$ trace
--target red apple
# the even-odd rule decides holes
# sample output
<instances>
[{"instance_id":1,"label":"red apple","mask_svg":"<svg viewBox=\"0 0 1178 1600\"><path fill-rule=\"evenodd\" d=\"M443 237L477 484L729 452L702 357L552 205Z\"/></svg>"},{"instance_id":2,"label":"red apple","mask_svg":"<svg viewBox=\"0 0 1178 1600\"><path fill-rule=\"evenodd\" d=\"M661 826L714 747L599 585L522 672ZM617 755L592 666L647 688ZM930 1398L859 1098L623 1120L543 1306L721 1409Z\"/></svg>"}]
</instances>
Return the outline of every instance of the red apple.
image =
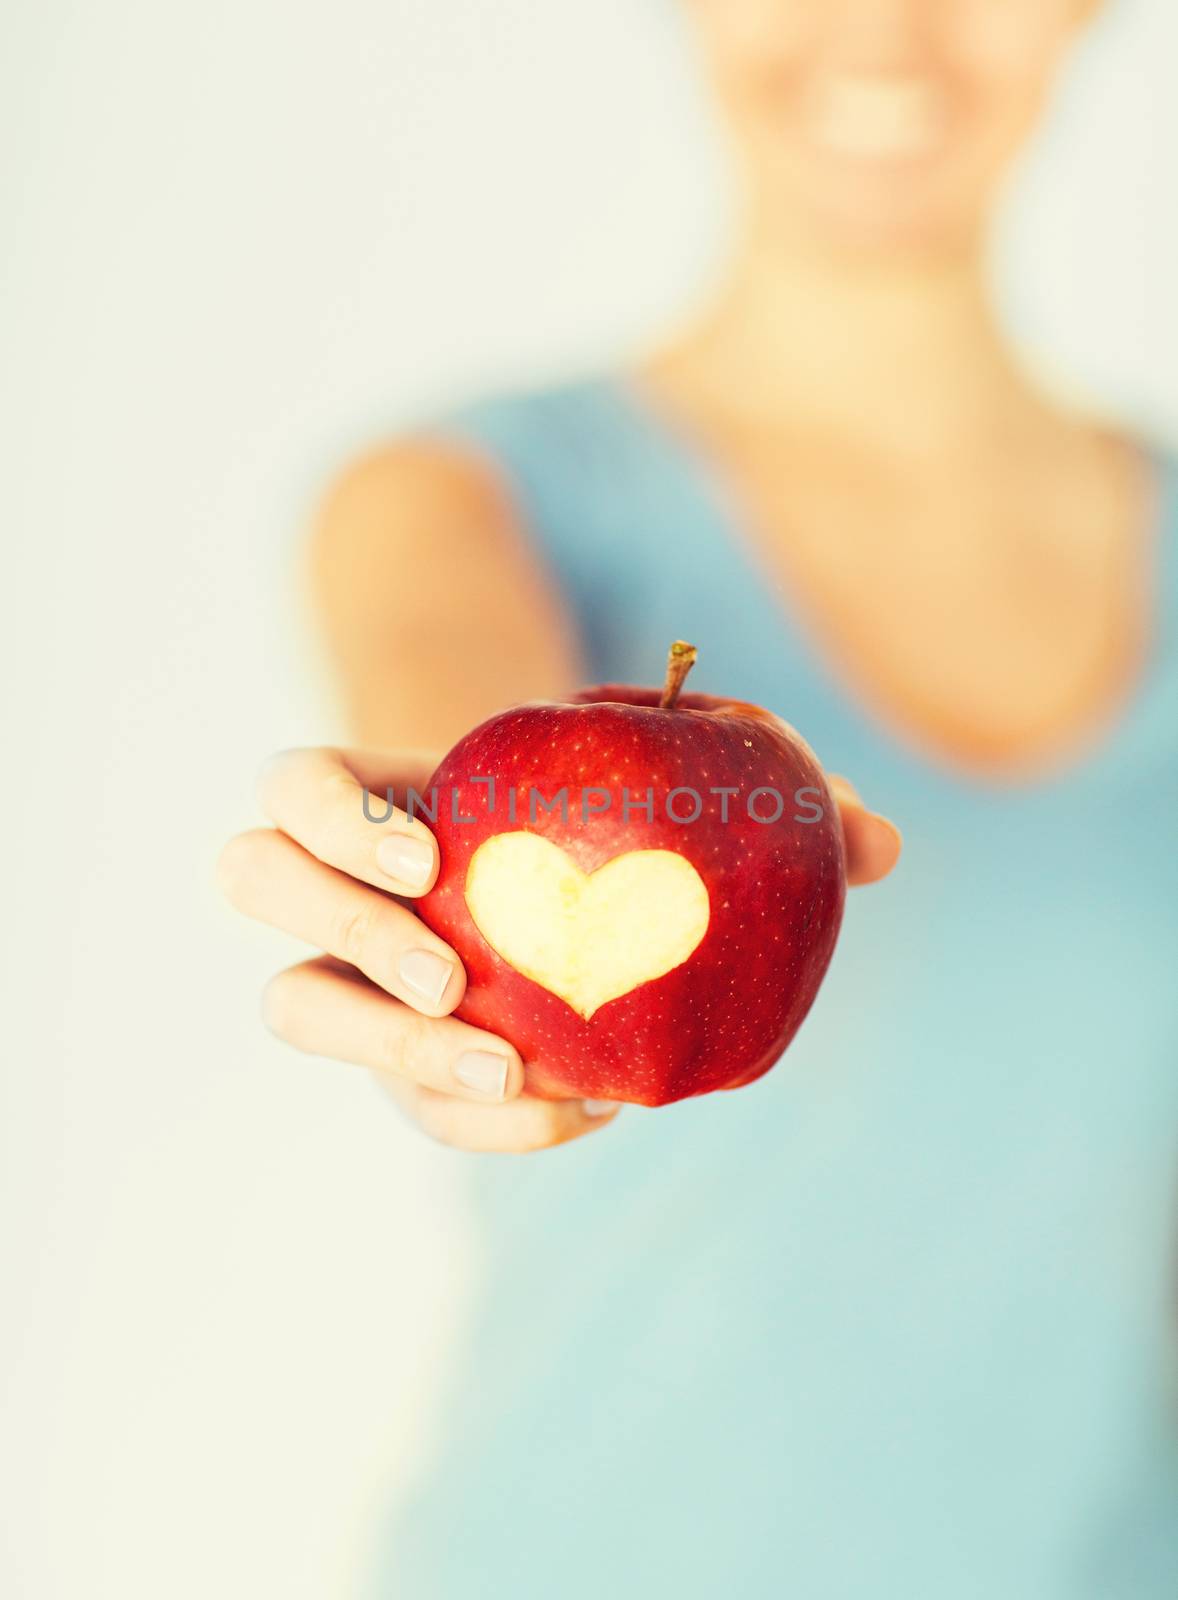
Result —
<instances>
[{"instance_id":1,"label":"red apple","mask_svg":"<svg viewBox=\"0 0 1178 1600\"><path fill-rule=\"evenodd\" d=\"M442 852L439 882L418 905L423 920L459 952L469 981L458 1015L511 1041L524 1057L528 1091L549 1098L590 1097L655 1105L749 1083L774 1065L808 1013L831 958L842 917L845 883L841 822L818 761L801 737L778 717L754 705L679 692L696 652L677 643L664 690L611 685L582 691L566 701L529 703L496 715L466 735L442 761L425 795L409 803L434 829Z\"/></svg>"}]
</instances>

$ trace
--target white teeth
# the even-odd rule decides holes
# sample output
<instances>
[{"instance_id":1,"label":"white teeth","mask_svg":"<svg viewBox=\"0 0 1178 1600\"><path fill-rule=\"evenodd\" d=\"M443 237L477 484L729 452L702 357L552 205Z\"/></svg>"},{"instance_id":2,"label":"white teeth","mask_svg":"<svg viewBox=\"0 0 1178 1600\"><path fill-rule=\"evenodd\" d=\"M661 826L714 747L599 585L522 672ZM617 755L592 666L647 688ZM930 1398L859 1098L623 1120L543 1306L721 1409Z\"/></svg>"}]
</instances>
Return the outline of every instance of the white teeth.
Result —
<instances>
[{"instance_id":1,"label":"white teeth","mask_svg":"<svg viewBox=\"0 0 1178 1600\"><path fill-rule=\"evenodd\" d=\"M812 140L838 154L860 157L910 157L926 153L937 141L943 127L946 110L944 93L927 79L876 76L860 77L842 75L826 79L813 88L806 113Z\"/></svg>"}]
</instances>

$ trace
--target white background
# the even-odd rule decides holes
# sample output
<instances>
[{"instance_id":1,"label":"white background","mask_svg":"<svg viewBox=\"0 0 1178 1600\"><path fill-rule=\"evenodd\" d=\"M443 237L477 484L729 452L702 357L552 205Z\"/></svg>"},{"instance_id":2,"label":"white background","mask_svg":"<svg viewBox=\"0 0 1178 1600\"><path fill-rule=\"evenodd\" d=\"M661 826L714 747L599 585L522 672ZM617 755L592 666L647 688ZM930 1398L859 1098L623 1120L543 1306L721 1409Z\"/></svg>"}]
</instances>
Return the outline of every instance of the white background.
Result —
<instances>
[{"instance_id":1,"label":"white background","mask_svg":"<svg viewBox=\"0 0 1178 1600\"><path fill-rule=\"evenodd\" d=\"M404 1469L463 1278L463 1242L449 1191L456 1159L417 1142L360 1073L287 1054L260 1032L255 997L266 974L293 954L277 936L235 925L208 885L218 841L251 818L251 773L269 748L337 736L304 628L294 556L315 490L350 448L462 390L604 359L677 307L705 271L724 212L718 164L668 0L206 0L186 5L149 0L6 0L0 44L0 528L3 537L5 1005L0 1016L0 1590L20 1600L342 1596L352 1593L375 1518ZM1013 205L1001 277L1012 320L1046 365L1156 431L1178 435L1178 322L1167 286L1178 282L1178 15L1171 0L1121 0L1079 60Z\"/></svg>"}]
</instances>

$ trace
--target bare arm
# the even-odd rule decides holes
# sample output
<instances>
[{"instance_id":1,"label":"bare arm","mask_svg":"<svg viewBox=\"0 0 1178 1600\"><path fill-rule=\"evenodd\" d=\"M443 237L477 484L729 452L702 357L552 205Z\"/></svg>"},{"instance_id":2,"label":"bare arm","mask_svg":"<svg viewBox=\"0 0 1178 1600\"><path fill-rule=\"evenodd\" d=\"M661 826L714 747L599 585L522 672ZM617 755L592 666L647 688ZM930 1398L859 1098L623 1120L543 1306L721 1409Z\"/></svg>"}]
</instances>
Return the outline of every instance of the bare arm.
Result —
<instances>
[{"instance_id":1,"label":"bare arm","mask_svg":"<svg viewBox=\"0 0 1178 1600\"><path fill-rule=\"evenodd\" d=\"M357 741L367 746L445 749L484 717L511 704L569 690L582 680L574 629L564 606L530 551L508 493L489 467L442 445L411 441L360 458L335 484L320 512L311 548L312 593L343 698L348 725Z\"/></svg>"}]
</instances>

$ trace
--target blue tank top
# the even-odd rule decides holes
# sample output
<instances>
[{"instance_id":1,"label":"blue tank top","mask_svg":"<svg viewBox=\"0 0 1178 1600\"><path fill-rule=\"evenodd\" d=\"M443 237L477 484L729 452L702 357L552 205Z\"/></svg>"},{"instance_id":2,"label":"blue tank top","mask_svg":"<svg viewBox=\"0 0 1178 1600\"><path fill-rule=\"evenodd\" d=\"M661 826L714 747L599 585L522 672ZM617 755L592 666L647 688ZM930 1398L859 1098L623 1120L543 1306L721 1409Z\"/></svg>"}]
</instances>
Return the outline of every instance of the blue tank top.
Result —
<instances>
[{"instance_id":1,"label":"blue tank top","mask_svg":"<svg viewBox=\"0 0 1178 1600\"><path fill-rule=\"evenodd\" d=\"M764 703L798 726L829 768L843 772L905 831L905 858L887 883L852 893L831 972L786 1060L753 1087L653 1111L627 1107L609 1130L536 1157L455 1157L470 1186L480 1283L430 1456L387 1530L372 1594L406 1600L597 1600L665 1595L680 1600L1172 1600L1178 1590L1178 1313L1172 1293L1178 1122L1178 481L1160 459L1161 520L1150 659L1130 703L1098 744L1055 777L1014 788L969 780L905 749L854 702L816 653L740 530L721 484L623 384L595 381L478 406L447 423L447 434L494 460L578 622L595 678L655 682L669 640L686 636L701 648L692 688Z\"/></svg>"}]
</instances>

